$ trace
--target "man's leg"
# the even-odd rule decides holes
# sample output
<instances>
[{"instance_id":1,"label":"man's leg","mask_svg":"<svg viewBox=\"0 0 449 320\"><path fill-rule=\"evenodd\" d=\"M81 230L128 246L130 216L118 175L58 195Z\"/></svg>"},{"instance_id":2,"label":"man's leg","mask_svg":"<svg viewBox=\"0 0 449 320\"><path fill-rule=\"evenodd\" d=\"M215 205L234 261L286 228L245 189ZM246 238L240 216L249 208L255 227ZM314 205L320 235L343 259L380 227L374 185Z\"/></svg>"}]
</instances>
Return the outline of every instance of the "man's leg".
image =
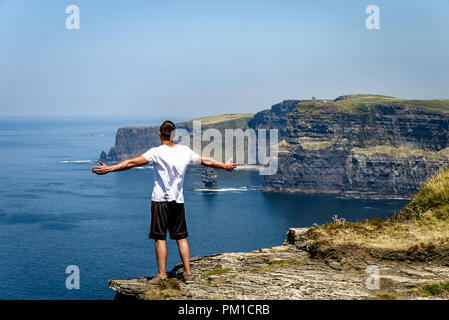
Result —
<instances>
[{"instance_id":1,"label":"man's leg","mask_svg":"<svg viewBox=\"0 0 449 320\"><path fill-rule=\"evenodd\" d=\"M161 278L166 278L166 262L167 254L166 241L164 240L155 240L155 246L157 259L158 267L158 276Z\"/></svg>"},{"instance_id":2,"label":"man's leg","mask_svg":"<svg viewBox=\"0 0 449 320\"><path fill-rule=\"evenodd\" d=\"M178 249L182 262L184 266L184 275L190 275L191 271L190 270L190 259L189 246L186 238L183 239L179 239L175 241L177 241Z\"/></svg>"}]
</instances>

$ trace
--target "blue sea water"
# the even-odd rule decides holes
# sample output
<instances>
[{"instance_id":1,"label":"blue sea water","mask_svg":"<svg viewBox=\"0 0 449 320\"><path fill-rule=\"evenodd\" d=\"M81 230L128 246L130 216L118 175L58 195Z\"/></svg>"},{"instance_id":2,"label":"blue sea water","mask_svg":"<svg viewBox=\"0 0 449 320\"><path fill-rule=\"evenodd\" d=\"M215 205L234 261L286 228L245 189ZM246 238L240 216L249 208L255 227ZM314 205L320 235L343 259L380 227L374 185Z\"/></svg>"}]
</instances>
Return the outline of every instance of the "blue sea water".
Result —
<instances>
[{"instance_id":1,"label":"blue sea water","mask_svg":"<svg viewBox=\"0 0 449 320\"><path fill-rule=\"evenodd\" d=\"M94 175L90 171L100 153L114 144L116 129L121 126L154 125L155 120L100 120L0 120L0 201L0 299L112 299L114 295L106 280L116 278L150 276L157 272L153 241L148 239L150 219L150 197L152 189L152 169L148 167L101 176ZM191 168L186 175L185 187L186 217L190 236L191 256L203 256L216 253L247 251L282 244L288 227L302 227L329 222L335 214L350 221L359 221L375 216L384 217L400 209L406 202L398 200L356 200L340 199L330 196L261 193L258 189L263 181L258 173L249 171L219 172L219 184L224 190L216 192L187 190L201 185L201 169ZM80 290L66 289L66 268L70 265L77 265L80 271ZM174 241L168 241L168 269L180 261Z\"/></svg>"}]
</instances>

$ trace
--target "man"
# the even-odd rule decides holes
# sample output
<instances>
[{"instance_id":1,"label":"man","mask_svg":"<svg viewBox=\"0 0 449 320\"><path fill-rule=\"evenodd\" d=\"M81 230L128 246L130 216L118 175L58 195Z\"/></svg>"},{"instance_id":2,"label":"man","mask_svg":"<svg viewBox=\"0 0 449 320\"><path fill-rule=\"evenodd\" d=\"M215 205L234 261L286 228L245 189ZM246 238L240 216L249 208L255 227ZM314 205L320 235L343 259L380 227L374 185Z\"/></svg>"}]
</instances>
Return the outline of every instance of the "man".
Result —
<instances>
[{"instance_id":1,"label":"man","mask_svg":"<svg viewBox=\"0 0 449 320\"><path fill-rule=\"evenodd\" d=\"M198 163L208 167L226 170L232 172L236 165L232 163L222 163L210 158L200 156L194 152L187 146L175 144L172 140L176 128L174 122L166 121L160 126L159 135L162 145L150 149L142 155L133 159L126 160L113 166L108 166L101 162L101 166L92 166L92 172L101 175L111 172L127 170L132 168L150 163L154 165L154 184L151 207L151 222L149 238L155 239L155 246L159 273L148 282L155 285L160 279L166 278L166 263L167 251L165 243L167 228L171 239L176 239L179 252L184 268L182 279L187 283L191 283L193 279L190 269L189 247L186 239L188 235L184 209L183 186L184 177L189 164Z\"/></svg>"}]
</instances>

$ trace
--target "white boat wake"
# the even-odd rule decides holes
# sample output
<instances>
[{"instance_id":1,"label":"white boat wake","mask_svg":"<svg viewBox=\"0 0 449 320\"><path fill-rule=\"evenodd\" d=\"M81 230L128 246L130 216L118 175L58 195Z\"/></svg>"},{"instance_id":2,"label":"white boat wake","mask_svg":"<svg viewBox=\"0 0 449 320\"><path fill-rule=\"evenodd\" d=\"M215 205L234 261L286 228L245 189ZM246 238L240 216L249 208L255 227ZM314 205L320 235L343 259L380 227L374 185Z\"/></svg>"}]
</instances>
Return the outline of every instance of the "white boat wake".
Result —
<instances>
[{"instance_id":1,"label":"white boat wake","mask_svg":"<svg viewBox=\"0 0 449 320\"><path fill-rule=\"evenodd\" d=\"M98 161L96 160L63 160L58 162L62 163L94 163Z\"/></svg>"}]
</instances>

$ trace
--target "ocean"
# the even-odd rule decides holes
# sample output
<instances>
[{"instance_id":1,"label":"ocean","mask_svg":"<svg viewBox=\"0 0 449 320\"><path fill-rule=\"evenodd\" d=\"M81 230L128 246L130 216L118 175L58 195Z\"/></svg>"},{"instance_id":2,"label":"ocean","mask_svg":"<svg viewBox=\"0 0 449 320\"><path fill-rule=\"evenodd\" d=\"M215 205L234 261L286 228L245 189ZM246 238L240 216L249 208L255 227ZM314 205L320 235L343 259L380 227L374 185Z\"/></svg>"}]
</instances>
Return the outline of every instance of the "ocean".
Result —
<instances>
[{"instance_id":1,"label":"ocean","mask_svg":"<svg viewBox=\"0 0 449 320\"><path fill-rule=\"evenodd\" d=\"M123 126L157 125L157 120L120 120L114 119L92 120L32 120L0 120L0 184L1 188L0 225L0 299L113 299L114 294L108 287L108 279L132 277L153 276L157 271L153 240L148 239L150 220L150 198L152 190L152 168L148 166L101 176L93 175L89 168L97 163L100 152L114 146L116 128ZM187 190L201 186L201 168L192 167L187 173L184 188L185 203L191 256L204 256L217 253L249 251L283 244L288 227L304 227L329 222L335 214L349 221L359 221L376 216L383 218L398 211L407 202L400 200L366 200L340 199L327 195L269 194L260 192L262 177L253 171L217 172L220 190L214 191ZM70 265L78 266L80 274L80 289L66 289L66 268ZM175 242L168 239L168 271L180 261Z\"/></svg>"}]
</instances>

